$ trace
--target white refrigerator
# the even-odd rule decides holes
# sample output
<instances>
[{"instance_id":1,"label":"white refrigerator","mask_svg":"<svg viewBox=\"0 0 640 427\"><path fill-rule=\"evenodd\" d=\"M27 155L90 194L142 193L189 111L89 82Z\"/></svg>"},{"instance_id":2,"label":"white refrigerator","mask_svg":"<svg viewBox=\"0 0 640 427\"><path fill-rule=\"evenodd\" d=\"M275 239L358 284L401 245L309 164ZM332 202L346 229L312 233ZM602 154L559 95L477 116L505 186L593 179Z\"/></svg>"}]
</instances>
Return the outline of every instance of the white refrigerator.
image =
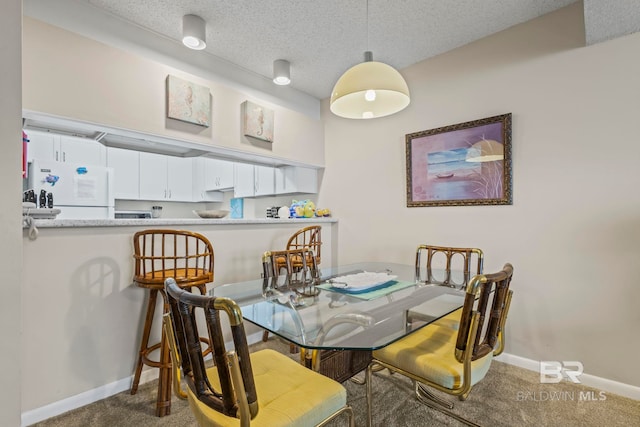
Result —
<instances>
[{"instance_id":1,"label":"white refrigerator","mask_svg":"<svg viewBox=\"0 0 640 427\"><path fill-rule=\"evenodd\" d=\"M68 163L34 159L29 168L28 183L29 189L33 189L38 198L43 189L47 194L52 194L53 207L62 210L56 219L113 219L115 210L113 169L101 166Z\"/></svg>"}]
</instances>

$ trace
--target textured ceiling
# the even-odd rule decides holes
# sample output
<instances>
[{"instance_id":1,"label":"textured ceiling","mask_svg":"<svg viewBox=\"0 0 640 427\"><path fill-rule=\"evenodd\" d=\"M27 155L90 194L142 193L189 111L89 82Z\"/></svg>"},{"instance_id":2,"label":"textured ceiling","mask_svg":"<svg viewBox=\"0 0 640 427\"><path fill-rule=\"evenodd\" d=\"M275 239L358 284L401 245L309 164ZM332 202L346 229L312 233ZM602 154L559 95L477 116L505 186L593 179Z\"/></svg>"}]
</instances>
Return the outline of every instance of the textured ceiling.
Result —
<instances>
[{"instance_id":1,"label":"textured ceiling","mask_svg":"<svg viewBox=\"0 0 640 427\"><path fill-rule=\"evenodd\" d=\"M344 71L363 60L364 51L371 50L375 60L387 63L400 70L420 61L448 51L576 2L583 3L586 45L640 31L640 0L368 0L231 0L23 0L24 14L104 42L130 49L137 47L170 65L181 67L188 72L217 76L222 81L258 90L278 99L301 103L314 109L313 103L329 97L334 84ZM205 51L191 51L180 44L182 19L185 14L199 14L207 23L207 47ZM292 84L288 87L276 87L271 82L273 61L277 59L287 59L291 64Z\"/></svg>"},{"instance_id":2,"label":"textured ceiling","mask_svg":"<svg viewBox=\"0 0 640 427\"><path fill-rule=\"evenodd\" d=\"M400 69L575 2L575 0L370 0L367 11L367 0L296 0L236 0L232 1L190 0L167 1L163 0L84 0L92 5L105 10L117 17L174 40L181 40L182 15L199 14L207 23L207 51L219 58L266 77L271 77L273 60L286 58L291 64L292 87L320 99L328 97L336 80L345 70L363 60L364 50L372 50L375 59Z\"/></svg>"}]
</instances>

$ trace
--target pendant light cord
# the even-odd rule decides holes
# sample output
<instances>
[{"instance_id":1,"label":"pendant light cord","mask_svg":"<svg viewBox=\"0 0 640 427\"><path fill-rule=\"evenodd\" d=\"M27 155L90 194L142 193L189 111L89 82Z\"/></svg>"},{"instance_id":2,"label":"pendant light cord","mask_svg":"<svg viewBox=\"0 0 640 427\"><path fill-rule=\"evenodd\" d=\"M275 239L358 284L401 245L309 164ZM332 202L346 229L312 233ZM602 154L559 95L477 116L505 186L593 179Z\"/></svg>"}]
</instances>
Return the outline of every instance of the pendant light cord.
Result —
<instances>
[{"instance_id":1,"label":"pendant light cord","mask_svg":"<svg viewBox=\"0 0 640 427\"><path fill-rule=\"evenodd\" d=\"M371 51L369 51L369 0L366 0L366 50L364 56L364 62L369 62L373 60L373 56Z\"/></svg>"},{"instance_id":2,"label":"pendant light cord","mask_svg":"<svg viewBox=\"0 0 640 427\"><path fill-rule=\"evenodd\" d=\"M366 51L369 51L369 0L366 0Z\"/></svg>"}]
</instances>

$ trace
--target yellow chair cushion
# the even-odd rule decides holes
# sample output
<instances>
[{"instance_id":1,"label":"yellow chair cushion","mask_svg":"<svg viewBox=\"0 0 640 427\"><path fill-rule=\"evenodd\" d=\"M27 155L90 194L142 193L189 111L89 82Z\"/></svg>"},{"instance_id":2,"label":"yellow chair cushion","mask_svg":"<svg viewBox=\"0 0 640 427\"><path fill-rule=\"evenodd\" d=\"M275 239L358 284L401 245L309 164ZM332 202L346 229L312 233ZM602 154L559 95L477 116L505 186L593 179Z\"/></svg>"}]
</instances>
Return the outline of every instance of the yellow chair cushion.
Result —
<instances>
[{"instance_id":1,"label":"yellow chair cushion","mask_svg":"<svg viewBox=\"0 0 640 427\"><path fill-rule=\"evenodd\" d=\"M266 349L250 354L258 398L259 412L251 422L252 426L276 427L281 426L315 426L346 405L346 389L338 382L306 368L288 357L270 349ZM204 404L188 389L188 398L190 406L200 426L240 426L239 419L226 416ZM207 370L209 379L215 390L221 391L215 366Z\"/></svg>"},{"instance_id":2,"label":"yellow chair cushion","mask_svg":"<svg viewBox=\"0 0 640 427\"><path fill-rule=\"evenodd\" d=\"M373 358L423 378L428 381L434 383L451 390L455 390L462 385L463 377L463 364L455 359L455 347L458 331L446 326L431 324L394 343L373 352ZM485 376L491 364L492 353L471 363L471 386L475 384Z\"/></svg>"},{"instance_id":3,"label":"yellow chair cushion","mask_svg":"<svg viewBox=\"0 0 640 427\"><path fill-rule=\"evenodd\" d=\"M448 327L457 331L459 329L459 325L462 312L462 307L445 316L432 323L433 325L444 326Z\"/></svg>"},{"instance_id":4,"label":"yellow chair cushion","mask_svg":"<svg viewBox=\"0 0 640 427\"><path fill-rule=\"evenodd\" d=\"M459 329L460 317L461 319L462 308L461 308L437 320L429 324L434 325L445 326L455 330ZM434 317L430 315L421 313L419 310L411 310L408 315L410 320L414 320L431 321Z\"/></svg>"}]
</instances>

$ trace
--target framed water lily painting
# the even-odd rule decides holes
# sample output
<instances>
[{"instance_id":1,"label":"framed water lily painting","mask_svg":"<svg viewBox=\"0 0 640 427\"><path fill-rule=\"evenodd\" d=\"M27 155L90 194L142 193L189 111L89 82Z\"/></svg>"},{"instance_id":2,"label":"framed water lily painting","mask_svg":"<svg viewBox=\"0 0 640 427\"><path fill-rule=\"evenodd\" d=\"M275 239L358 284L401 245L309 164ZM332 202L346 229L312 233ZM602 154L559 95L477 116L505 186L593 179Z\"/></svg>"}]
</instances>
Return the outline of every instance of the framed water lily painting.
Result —
<instances>
[{"instance_id":1,"label":"framed water lily painting","mask_svg":"<svg viewBox=\"0 0 640 427\"><path fill-rule=\"evenodd\" d=\"M497 205L512 205L511 127L511 113L500 115L413 133L406 135L406 190L408 207L433 206Z\"/></svg>"}]
</instances>

